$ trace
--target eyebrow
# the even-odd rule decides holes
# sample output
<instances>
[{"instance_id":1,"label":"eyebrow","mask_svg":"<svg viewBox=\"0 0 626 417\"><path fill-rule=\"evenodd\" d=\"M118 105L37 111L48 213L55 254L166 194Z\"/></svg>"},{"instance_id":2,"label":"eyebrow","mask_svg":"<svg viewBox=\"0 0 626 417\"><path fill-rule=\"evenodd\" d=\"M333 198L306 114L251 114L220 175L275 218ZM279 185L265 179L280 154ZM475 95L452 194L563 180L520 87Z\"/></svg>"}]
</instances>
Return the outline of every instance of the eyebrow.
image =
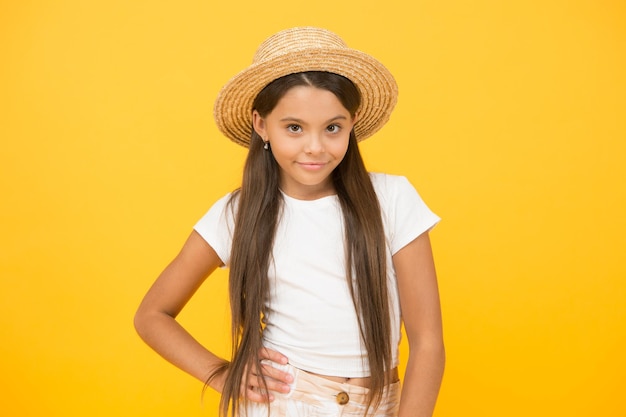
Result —
<instances>
[{"instance_id":1,"label":"eyebrow","mask_svg":"<svg viewBox=\"0 0 626 417\"><path fill-rule=\"evenodd\" d=\"M306 124L303 120L293 117L288 116L278 120L281 122L295 122L301 124ZM348 120L348 118L347 117L342 115L338 115L326 121L325 123L330 123L339 120Z\"/></svg>"}]
</instances>

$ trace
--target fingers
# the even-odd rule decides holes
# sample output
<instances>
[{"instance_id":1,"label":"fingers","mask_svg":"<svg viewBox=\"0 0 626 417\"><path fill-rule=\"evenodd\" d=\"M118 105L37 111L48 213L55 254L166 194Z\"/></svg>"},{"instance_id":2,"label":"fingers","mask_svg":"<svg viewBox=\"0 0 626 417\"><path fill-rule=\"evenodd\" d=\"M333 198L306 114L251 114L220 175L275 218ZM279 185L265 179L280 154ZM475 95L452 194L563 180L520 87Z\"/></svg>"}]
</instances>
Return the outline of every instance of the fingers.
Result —
<instances>
[{"instance_id":1,"label":"fingers","mask_svg":"<svg viewBox=\"0 0 626 417\"><path fill-rule=\"evenodd\" d=\"M288 363L288 358L279 352L268 348L262 347L259 352L259 360L269 360L276 363L283 364L283 365Z\"/></svg>"},{"instance_id":2,"label":"fingers","mask_svg":"<svg viewBox=\"0 0 626 417\"><path fill-rule=\"evenodd\" d=\"M269 391L265 389L263 382L263 375L259 374L255 371L251 371L250 368L256 368L253 366L247 366L245 373L247 379L244 375L244 380L242 380L241 392L241 396L246 398L250 401L264 403L273 401L274 397Z\"/></svg>"},{"instance_id":3,"label":"fingers","mask_svg":"<svg viewBox=\"0 0 626 417\"><path fill-rule=\"evenodd\" d=\"M264 363L261 368L262 375L267 385L267 390L274 391L283 393L287 393L291 390L289 384L293 381L293 376L286 372L280 370L267 363Z\"/></svg>"},{"instance_id":4,"label":"fingers","mask_svg":"<svg viewBox=\"0 0 626 417\"><path fill-rule=\"evenodd\" d=\"M260 403L266 403L274 401L274 397L271 393L258 390L251 386L248 386L244 392L245 397L250 401Z\"/></svg>"},{"instance_id":5,"label":"fingers","mask_svg":"<svg viewBox=\"0 0 626 417\"><path fill-rule=\"evenodd\" d=\"M278 382L272 381L272 387L270 389L282 392L289 392L288 386L293 380L293 376L289 373L272 366L271 362L284 365L288 363L287 357L277 351L263 347L259 352L259 358L262 364L262 374L266 377L268 377ZM268 389L269 387L269 380L268 382Z\"/></svg>"},{"instance_id":6,"label":"fingers","mask_svg":"<svg viewBox=\"0 0 626 417\"><path fill-rule=\"evenodd\" d=\"M259 351L259 358L261 362L260 368L256 370L256 366L250 366L246 368L247 380L247 384L241 388L241 395L246 397L250 401L264 403L270 402L274 400L273 392L283 393L287 393L291 390L289 385L293 380L293 376L289 373L272 366L272 363L283 364L288 364L288 358L278 352L267 348L264 348Z\"/></svg>"}]
</instances>

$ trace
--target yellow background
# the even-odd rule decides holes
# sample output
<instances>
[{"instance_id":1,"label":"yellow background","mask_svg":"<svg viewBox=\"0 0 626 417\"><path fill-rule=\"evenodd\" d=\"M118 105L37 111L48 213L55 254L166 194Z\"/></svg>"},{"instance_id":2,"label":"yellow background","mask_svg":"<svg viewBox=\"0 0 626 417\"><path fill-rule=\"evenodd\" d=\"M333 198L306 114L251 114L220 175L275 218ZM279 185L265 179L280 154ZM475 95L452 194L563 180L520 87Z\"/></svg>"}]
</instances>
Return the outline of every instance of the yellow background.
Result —
<instances>
[{"instance_id":1,"label":"yellow background","mask_svg":"<svg viewBox=\"0 0 626 417\"><path fill-rule=\"evenodd\" d=\"M217 396L211 392L200 405L201 384L164 361L142 344L132 328L132 315L145 290L182 244L192 226L215 199L237 186L245 151L219 135L211 116L213 99L226 80L248 64L257 45L276 30L310 23L336 31L352 46L375 55L396 75L400 88L400 101L389 125L362 146L369 169L407 175L433 209L445 219L432 234L440 278L448 360L436 416L625 416L626 270L626 4L621 0L329 1L78 1L4 1L0 2L0 277L0 410L6 416L215 416ZM180 318L203 343L221 353L227 352L224 272L210 279Z\"/></svg>"}]
</instances>

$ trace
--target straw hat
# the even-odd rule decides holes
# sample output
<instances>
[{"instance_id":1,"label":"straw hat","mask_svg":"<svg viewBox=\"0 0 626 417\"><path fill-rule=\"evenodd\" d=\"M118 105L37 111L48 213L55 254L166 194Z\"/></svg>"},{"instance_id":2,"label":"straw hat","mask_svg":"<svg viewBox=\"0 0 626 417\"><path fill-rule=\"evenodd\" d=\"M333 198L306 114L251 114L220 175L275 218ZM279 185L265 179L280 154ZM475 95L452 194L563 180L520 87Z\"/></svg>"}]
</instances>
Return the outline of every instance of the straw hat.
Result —
<instances>
[{"instance_id":1,"label":"straw hat","mask_svg":"<svg viewBox=\"0 0 626 417\"><path fill-rule=\"evenodd\" d=\"M253 101L260 91L273 80L289 74L308 71L323 71L339 74L351 80L357 87L361 95L361 105L358 111L359 119L355 127L356 140L363 140L375 133L387 122L396 103L398 91L396 82L390 72L378 61L369 55L350 48L335 34L327 30L313 27L297 27L276 33L261 44L256 53L250 66L235 76L222 88L215 102L214 113L218 128L231 140L245 147L249 146L252 127L252 107Z\"/></svg>"}]
</instances>

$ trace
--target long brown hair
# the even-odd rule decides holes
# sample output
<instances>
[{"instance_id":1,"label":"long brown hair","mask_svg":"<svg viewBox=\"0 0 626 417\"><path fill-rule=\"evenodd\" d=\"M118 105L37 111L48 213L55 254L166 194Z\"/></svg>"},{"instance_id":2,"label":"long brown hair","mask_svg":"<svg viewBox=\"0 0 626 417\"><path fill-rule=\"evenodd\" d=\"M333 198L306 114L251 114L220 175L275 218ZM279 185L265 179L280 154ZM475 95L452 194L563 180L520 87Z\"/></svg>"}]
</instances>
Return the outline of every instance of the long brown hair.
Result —
<instances>
[{"instance_id":1,"label":"long brown hair","mask_svg":"<svg viewBox=\"0 0 626 417\"><path fill-rule=\"evenodd\" d=\"M221 415L228 416L229 409L235 417L245 404L240 404L240 387L247 384L247 368L254 367L260 375L259 351L262 347L262 330L269 293L268 269L270 265L274 237L283 201L279 188L280 168L270 152L263 149L263 141L253 129L249 151L244 169L241 188L234 193L230 203L236 214L230 266L229 285L232 320L232 355L230 364L217 370L212 377L228 369L220 405ZM332 179L343 213L345 228L345 243L347 282L351 291L354 307L360 319L360 332L367 354L371 378L368 408L379 403L385 385L391 382L387 376L392 365L390 339L391 330L386 270L386 244L378 199L360 154L355 135L352 130L346 155L333 172ZM343 76L326 72L304 72L289 75L273 81L258 94L252 107L265 118L289 90L296 86L310 86L333 92L354 118L360 103L360 95L354 84Z\"/></svg>"}]
</instances>

